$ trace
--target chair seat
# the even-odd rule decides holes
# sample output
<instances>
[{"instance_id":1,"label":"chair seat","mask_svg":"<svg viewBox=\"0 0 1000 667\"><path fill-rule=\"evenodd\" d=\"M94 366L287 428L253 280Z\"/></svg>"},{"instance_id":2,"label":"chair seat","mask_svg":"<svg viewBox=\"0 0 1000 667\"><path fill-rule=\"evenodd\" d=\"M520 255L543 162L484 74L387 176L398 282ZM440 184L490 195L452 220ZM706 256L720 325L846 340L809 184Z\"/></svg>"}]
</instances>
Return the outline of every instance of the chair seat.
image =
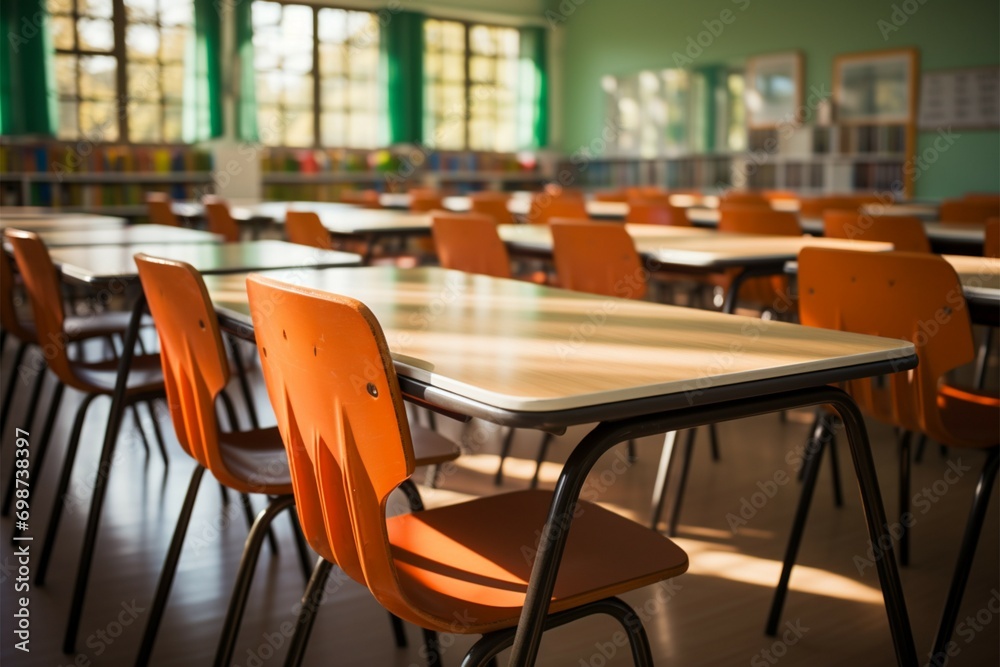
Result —
<instances>
[{"instance_id":1,"label":"chair seat","mask_svg":"<svg viewBox=\"0 0 1000 667\"><path fill-rule=\"evenodd\" d=\"M109 395L114 392L117 377L118 359L97 362L87 362L71 361L73 373L77 381L76 388L88 392ZM162 368L159 353L133 356L128 380L126 393L130 395L155 393L164 391Z\"/></svg>"},{"instance_id":2,"label":"chair seat","mask_svg":"<svg viewBox=\"0 0 1000 667\"><path fill-rule=\"evenodd\" d=\"M553 496L548 491L525 491L481 498L460 504L388 518L387 531L401 588L411 604L439 622L435 630L474 634L516 626L521 611L539 537ZM688 566L687 554L665 536L593 504L581 501L560 567L550 611L560 611L646 586L685 572ZM455 623L454 610L464 609L462 623Z\"/></svg>"},{"instance_id":3,"label":"chair seat","mask_svg":"<svg viewBox=\"0 0 1000 667\"><path fill-rule=\"evenodd\" d=\"M277 426L247 431L219 433L219 446L224 465L233 479L226 480L227 486L231 482L244 482L244 486L233 484L236 491L243 493L258 493L272 495L292 494L292 486L287 455Z\"/></svg>"},{"instance_id":4,"label":"chair seat","mask_svg":"<svg viewBox=\"0 0 1000 667\"><path fill-rule=\"evenodd\" d=\"M946 384L939 386L937 400L940 411L940 419L951 437L945 445L964 447L986 448L1000 445L1000 397L975 390L961 388Z\"/></svg>"},{"instance_id":5,"label":"chair seat","mask_svg":"<svg viewBox=\"0 0 1000 667\"><path fill-rule=\"evenodd\" d=\"M415 466L433 465L442 463L456 459L461 453L459 447L452 441L442 436L433 430L411 423L410 428L415 462Z\"/></svg>"}]
</instances>

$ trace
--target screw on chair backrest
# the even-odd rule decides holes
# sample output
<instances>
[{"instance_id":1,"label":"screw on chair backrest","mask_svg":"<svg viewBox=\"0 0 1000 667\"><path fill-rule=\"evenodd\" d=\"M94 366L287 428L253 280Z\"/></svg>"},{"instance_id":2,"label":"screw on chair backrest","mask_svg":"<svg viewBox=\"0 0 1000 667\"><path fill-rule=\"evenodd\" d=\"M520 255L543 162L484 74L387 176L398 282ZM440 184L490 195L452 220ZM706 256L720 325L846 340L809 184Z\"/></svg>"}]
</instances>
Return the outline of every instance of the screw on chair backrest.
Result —
<instances>
[{"instance_id":1,"label":"screw on chair backrest","mask_svg":"<svg viewBox=\"0 0 1000 667\"><path fill-rule=\"evenodd\" d=\"M626 222L631 223L689 227L692 226L687 216L686 209L671 205L665 196L660 199L632 199L628 201L629 210L626 216Z\"/></svg>"},{"instance_id":2,"label":"screw on chair backrest","mask_svg":"<svg viewBox=\"0 0 1000 667\"><path fill-rule=\"evenodd\" d=\"M986 221L984 240L984 257L1000 258L1000 217L993 217Z\"/></svg>"},{"instance_id":3,"label":"screw on chair backrest","mask_svg":"<svg viewBox=\"0 0 1000 667\"><path fill-rule=\"evenodd\" d=\"M500 278L510 278L511 274L509 257L506 247L497 233L496 223L487 216L475 214L447 214L439 213L433 216L432 232L441 267L472 273L487 275Z\"/></svg>"},{"instance_id":4,"label":"screw on chair backrest","mask_svg":"<svg viewBox=\"0 0 1000 667\"><path fill-rule=\"evenodd\" d=\"M954 199L942 201L939 212L939 219L943 222L984 222L990 218L1000 215L1000 203L981 199Z\"/></svg>"},{"instance_id":5,"label":"screw on chair backrest","mask_svg":"<svg viewBox=\"0 0 1000 667\"><path fill-rule=\"evenodd\" d=\"M802 232L795 214L790 212L773 210L769 207L740 207L722 208L718 228L719 232L726 232L750 234L763 234L789 236L800 236Z\"/></svg>"},{"instance_id":6,"label":"screw on chair backrest","mask_svg":"<svg viewBox=\"0 0 1000 667\"><path fill-rule=\"evenodd\" d=\"M240 234L239 227L231 214L228 203L222 198L210 195L203 198L203 202L209 231L222 236L226 242L239 242Z\"/></svg>"},{"instance_id":7,"label":"screw on chair backrest","mask_svg":"<svg viewBox=\"0 0 1000 667\"><path fill-rule=\"evenodd\" d=\"M551 227L553 242L553 255L560 286L567 289L613 297L640 299L646 295L646 275L632 239L622 224L557 220L552 220Z\"/></svg>"},{"instance_id":8,"label":"screw on chair backrest","mask_svg":"<svg viewBox=\"0 0 1000 667\"><path fill-rule=\"evenodd\" d=\"M23 279L30 303L38 341L49 366L62 382L77 389L88 391L87 385L79 381L72 368L67 351L68 338L64 328L65 319L59 273L52 261L47 248L39 236L34 232L7 228L5 235L12 247L15 262Z\"/></svg>"},{"instance_id":9,"label":"screw on chair backrest","mask_svg":"<svg viewBox=\"0 0 1000 667\"><path fill-rule=\"evenodd\" d=\"M892 243L896 251L919 252L928 253L932 249L921 219L914 216L875 216L855 211L830 209L824 212L824 236L834 238Z\"/></svg>"},{"instance_id":10,"label":"screw on chair backrest","mask_svg":"<svg viewBox=\"0 0 1000 667\"><path fill-rule=\"evenodd\" d=\"M26 342L32 342L36 340L35 333L24 328L18 315L14 299L15 279L11 262L6 252L0 249L0 327L9 332L20 340Z\"/></svg>"},{"instance_id":11,"label":"screw on chair backrest","mask_svg":"<svg viewBox=\"0 0 1000 667\"><path fill-rule=\"evenodd\" d=\"M472 213L489 216L497 224L509 224L514 222L514 219L508 208L510 197L507 193L486 191L474 193L470 195L471 208Z\"/></svg>"},{"instance_id":12,"label":"screw on chair backrest","mask_svg":"<svg viewBox=\"0 0 1000 667\"><path fill-rule=\"evenodd\" d=\"M180 224L172 209L172 202L169 196L162 193L153 192L146 195L146 201L148 216L151 223L161 225L179 227Z\"/></svg>"},{"instance_id":13,"label":"screw on chair backrest","mask_svg":"<svg viewBox=\"0 0 1000 667\"><path fill-rule=\"evenodd\" d=\"M188 454L218 477L224 485L228 482L228 474L219 451L216 399L229 381L230 369L216 315L201 276L193 267L186 263L138 254L135 259L143 289L159 336L165 388L172 419L178 439Z\"/></svg>"},{"instance_id":14,"label":"screw on chair backrest","mask_svg":"<svg viewBox=\"0 0 1000 667\"><path fill-rule=\"evenodd\" d=\"M405 619L420 621L400 592L385 527L386 500L391 492L414 472L414 456L407 419L397 379L381 327L367 307L354 299L290 285L255 274L247 279L249 302L267 390L288 455L300 522L309 543L356 581L366 584L383 606Z\"/></svg>"},{"instance_id":15,"label":"screw on chair backrest","mask_svg":"<svg viewBox=\"0 0 1000 667\"><path fill-rule=\"evenodd\" d=\"M333 249L330 233L323 225L317 213L312 211L290 211L286 212L285 223L285 230L288 240L293 243L329 250Z\"/></svg>"},{"instance_id":16,"label":"screw on chair backrest","mask_svg":"<svg viewBox=\"0 0 1000 667\"><path fill-rule=\"evenodd\" d=\"M953 267L940 257L932 254L900 252L879 253L812 247L805 247L799 255L799 302L801 322L806 325L905 340L915 344L919 360L918 368L881 378L851 381L848 389L863 408L907 430L922 430L933 438L947 442L947 430L938 418L937 391L939 381L950 371L973 360L974 349L971 325L961 285ZM878 395L888 391L888 397Z\"/></svg>"}]
</instances>

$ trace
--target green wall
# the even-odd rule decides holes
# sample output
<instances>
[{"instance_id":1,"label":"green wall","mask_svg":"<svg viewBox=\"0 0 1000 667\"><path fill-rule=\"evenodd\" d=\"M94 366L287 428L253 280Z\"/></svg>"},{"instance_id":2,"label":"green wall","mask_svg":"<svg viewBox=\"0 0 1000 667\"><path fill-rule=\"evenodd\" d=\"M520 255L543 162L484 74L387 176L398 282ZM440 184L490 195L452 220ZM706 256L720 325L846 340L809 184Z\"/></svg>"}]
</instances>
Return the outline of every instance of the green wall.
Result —
<instances>
[{"instance_id":1,"label":"green wall","mask_svg":"<svg viewBox=\"0 0 1000 667\"><path fill-rule=\"evenodd\" d=\"M736 16L729 25L713 24L718 34L691 66L738 62L752 54L799 49L806 58L806 93L815 85L830 90L834 55L846 52L915 46L919 48L922 70L1000 64L1000 4L995 0L922 0L802 0L550 0L548 16L565 18L555 23L562 46L552 65L560 70L562 98L559 106L561 149L570 152L599 136L603 121L603 100L599 77L605 74L626 74L641 69L675 66L673 54L687 49L689 36L694 39L727 8ZM920 175L916 183L916 197L935 198L953 196L965 191L997 191L1000 187L1000 132L961 130L954 144ZM891 25L894 6L912 11L905 22L884 37L879 20ZM930 148L937 134L932 132L919 135L918 152Z\"/></svg>"}]
</instances>

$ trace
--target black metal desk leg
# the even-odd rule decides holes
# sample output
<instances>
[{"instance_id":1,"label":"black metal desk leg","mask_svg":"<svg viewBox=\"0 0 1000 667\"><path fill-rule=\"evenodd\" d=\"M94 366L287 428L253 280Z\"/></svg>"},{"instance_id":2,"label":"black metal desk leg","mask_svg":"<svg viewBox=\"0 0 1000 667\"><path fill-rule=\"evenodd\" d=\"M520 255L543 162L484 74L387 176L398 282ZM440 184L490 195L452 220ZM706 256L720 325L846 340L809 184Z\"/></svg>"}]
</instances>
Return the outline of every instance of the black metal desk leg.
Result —
<instances>
[{"instance_id":1,"label":"black metal desk leg","mask_svg":"<svg viewBox=\"0 0 1000 667\"><path fill-rule=\"evenodd\" d=\"M76 641L84 603L102 509L115 446L125 408L125 401L129 372L134 354L134 350L146 302L144 294L140 293L134 306L124 341L124 348L119 359L115 389L112 398L103 446L97 471L74 590L62 651L68 655L75 652Z\"/></svg>"}]
</instances>

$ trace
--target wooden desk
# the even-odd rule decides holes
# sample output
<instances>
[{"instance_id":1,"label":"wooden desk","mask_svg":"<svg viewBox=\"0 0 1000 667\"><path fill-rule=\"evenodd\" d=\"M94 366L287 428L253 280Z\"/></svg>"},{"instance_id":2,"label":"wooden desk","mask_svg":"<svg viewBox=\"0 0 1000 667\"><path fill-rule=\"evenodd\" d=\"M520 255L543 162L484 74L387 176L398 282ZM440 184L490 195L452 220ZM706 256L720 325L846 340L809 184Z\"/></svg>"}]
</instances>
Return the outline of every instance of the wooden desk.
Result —
<instances>
[{"instance_id":1,"label":"wooden desk","mask_svg":"<svg viewBox=\"0 0 1000 667\"><path fill-rule=\"evenodd\" d=\"M910 369L916 364L915 349L910 343L637 301L614 299L445 270L370 268L299 273L287 277L294 283L358 298L372 309L384 329L403 392L412 400L448 413L486 419L500 424L558 430L574 424L601 423L575 447L561 474L540 542L510 664L533 664L575 504L590 469L607 449L625 440L799 406L832 403L844 417L872 543L891 544L862 417L849 397L828 383ZM876 560L900 665L918 664L893 555ZM243 276L233 275L205 279L225 328L251 338L252 324Z\"/></svg>"},{"instance_id":2,"label":"wooden desk","mask_svg":"<svg viewBox=\"0 0 1000 667\"><path fill-rule=\"evenodd\" d=\"M280 268L294 268L292 275L329 267L358 265L360 257L354 254L319 250L310 247L275 241L259 241L216 245L188 244L145 246L137 244L117 248L110 247L70 248L53 252L53 259L62 266L63 274L70 279L120 292L132 285L140 285L132 257L134 253L142 251L190 263L205 275ZM117 378L91 500L86 529L63 646L66 653L74 652L83 608L109 474L124 410L125 389L145 305L145 297L139 289L128 328L124 334L123 349L118 363ZM234 349L233 359L247 404L252 427L257 428L259 423L244 372L239 351Z\"/></svg>"},{"instance_id":3,"label":"wooden desk","mask_svg":"<svg viewBox=\"0 0 1000 667\"><path fill-rule=\"evenodd\" d=\"M628 225L636 246L649 271L660 270L693 273L720 273L732 269L742 269L732 281L724 303L724 312L734 312L742 283L750 277L783 273L786 262L796 259L803 246L815 246L885 252L893 249L891 244L819 238L808 236L795 237L762 235L726 234L692 228L649 225ZM501 237L513 251L525 251L536 256L551 256L552 248L551 235L543 225L499 225L498 230ZM546 231L527 231L533 227L542 228Z\"/></svg>"},{"instance_id":4,"label":"wooden desk","mask_svg":"<svg viewBox=\"0 0 1000 667\"><path fill-rule=\"evenodd\" d=\"M223 237L208 232L177 227L158 225L138 225L117 229L71 230L40 231L39 236L50 249L54 248L76 246L96 246L169 244L220 243Z\"/></svg>"},{"instance_id":5,"label":"wooden desk","mask_svg":"<svg viewBox=\"0 0 1000 667\"><path fill-rule=\"evenodd\" d=\"M30 211L19 212L19 209L7 207L0 215L0 229L8 227L37 232L62 230L69 231L75 230L118 229L125 227L126 219L121 217L78 213L49 213Z\"/></svg>"}]
</instances>

